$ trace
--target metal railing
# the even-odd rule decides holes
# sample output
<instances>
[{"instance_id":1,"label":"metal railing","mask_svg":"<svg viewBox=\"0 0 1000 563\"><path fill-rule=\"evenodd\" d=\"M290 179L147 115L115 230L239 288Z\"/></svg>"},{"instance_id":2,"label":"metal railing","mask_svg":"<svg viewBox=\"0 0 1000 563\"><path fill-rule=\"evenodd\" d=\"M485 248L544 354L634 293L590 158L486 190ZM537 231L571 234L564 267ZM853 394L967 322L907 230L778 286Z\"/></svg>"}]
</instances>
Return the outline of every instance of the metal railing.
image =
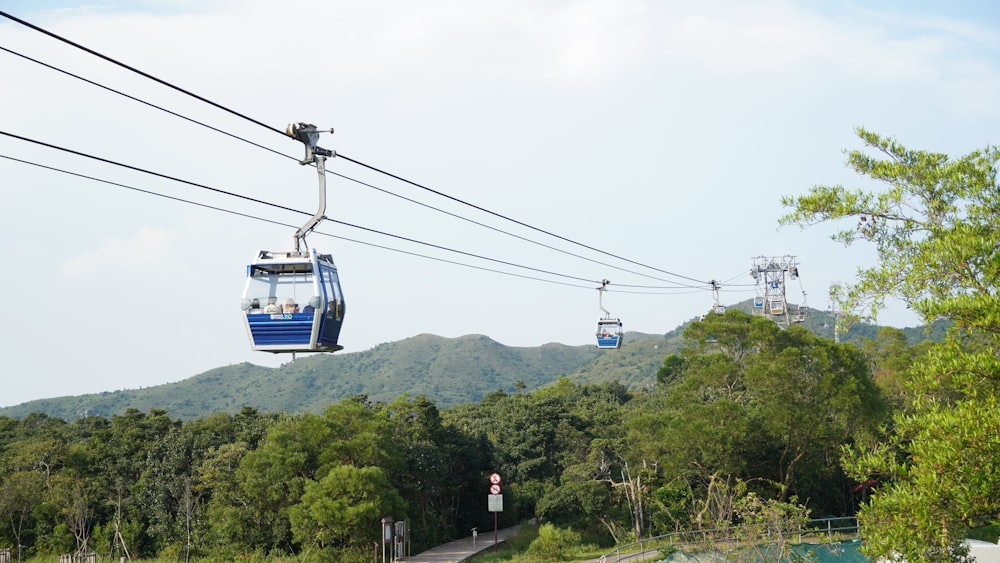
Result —
<instances>
[{"instance_id":1,"label":"metal railing","mask_svg":"<svg viewBox=\"0 0 1000 563\"><path fill-rule=\"evenodd\" d=\"M686 546L712 546L722 544L747 544L739 532L745 528L738 526L724 528L693 530L669 533L621 545L603 555L600 559L602 563L618 563L631 560L643 561L647 554L658 553L664 549L673 549ZM804 538L816 538L826 536L827 540L832 542L834 538L855 537L858 533L857 517L838 517L809 520L806 525L794 530L784 530L786 537L796 536L798 543L802 543Z\"/></svg>"}]
</instances>

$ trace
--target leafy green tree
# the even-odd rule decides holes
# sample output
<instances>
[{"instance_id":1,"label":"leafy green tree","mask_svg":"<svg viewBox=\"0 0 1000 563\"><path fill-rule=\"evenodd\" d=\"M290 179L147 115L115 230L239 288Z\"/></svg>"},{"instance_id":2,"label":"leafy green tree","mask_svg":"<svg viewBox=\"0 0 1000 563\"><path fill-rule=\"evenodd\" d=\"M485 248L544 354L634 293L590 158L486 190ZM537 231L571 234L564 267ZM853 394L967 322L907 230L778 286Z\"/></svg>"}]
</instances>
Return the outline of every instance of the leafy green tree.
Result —
<instances>
[{"instance_id":1,"label":"leafy green tree","mask_svg":"<svg viewBox=\"0 0 1000 563\"><path fill-rule=\"evenodd\" d=\"M609 536L616 542L641 535L648 520L645 505L649 473L642 462L630 465L622 428L627 404L633 395L618 382L575 386L568 378L560 378L556 383L535 393L534 399L559 404L561 412L555 429L556 445L553 455L560 473L544 490L535 507L538 515L561 526L574 528L589 538L604 542Z\"/></svg>"},{"instance_id":2,"label":"leafy green tree","mask_svg":"<svg viewBox=\"0 0 1000 563\"><path fill-rule=\"evenodd\" d=\"M881 327L878 331L875 339L862 339L859 343L865 355L870 361L874 381L894 409L904 408L912 399L907 382L907 372L917 359L923 355L934 342L927 340L913 346L908 345L904 331L891 327Z\"/></svg>"},{"instance_id":3,"label":"leafy green tree","mask_svg":"<svg viewBox=\"0 0 1000 563\"><path fill-rule=\"evenodd\" d=\"M491 471L492 451L488 442L471 437L453 426L445 423L436 406L424 396L414 398L404 395L381 408L393 428L392 434L394 445L401 453L403 466L391 477L407 504L414 546L424 547L442 543L465 531L470 521L474 521L481 515L472 510L472 506L481 506L484 492L483 476Z\"/></svg>"},{"instance_id":4,"label":"leafy green tree","mask_svg":"<svg viewBox=\"0 0 1000 563\"><path fill-rule=\"evenodd\" d=\"M215 543L268 553L294 551L294 540L290 520L290 510L301 501L307 486L323 479L328 473L346 465L358 467L375 466L392 475L401 466L399 453L395 448L391 433L392 429L385 416L354 398L328 406L323 415L309 414L287 418L271 426L259 447L242 455L242 445L217 449L202 467L201 480L214 479L222 487L209 503L208 511ZM223 466L242 456L235 472L235 483L219 473Z\"/></svg>"},{"instance_id":5,"label":"leafy green tree","mask_svg":"<svg viewBox=\"0 0 1000 563\"><path fill-rule=\"evenodd\" d=\"M193 487L197 494L206 497L205 506L205 528L202 532L205 538L205 548L211 551L226 551L241 540L248 543L238 543L239 547L256 544L246 534L253 515L243 509L245 499L239 474L239 469L248 452L247 443L238 441L210 449L197 467Z\"/></svg>"},{"instance_id":6,"label":"leafy green tree","mask_svg":"<svg viewBox=\"0 0 1000 563\"><path fill-rule=\"evenodd\" d=\"M996 351L1000 349L1000 258L1000 188L996 180L1000 149L991 146L954 159L944 154L908 149L893 139L859 128L856 133L869 150L848 151L847 164L859 174L882 184L882 188L847 189L841 186L815 186L806 195L782 198L791 211L779 222L804 226L852 218L855 222L832 237L846 245L859 241L872 242L878 254L878 264L859 270L857 281L844 296L844 309L876 317L888 297L903 299L929 323L942 317L953 323L948 340L934 347L908 372L910 402L897 416L884 442L872 448L855 447L845 450L845 466L858 481L882 480L859 515L865 537L865 552L874 557L901 556L912 562L963 559L962 542L968 531L995 517L1000 510L1000 409L998 402L1000 364Z\"/></svg>"},{"instance_id":7,"label":"leafy green tree","mask_svg":"<svg viewBox=\"0 0 1000 563\"><path fill-rule=\"evenodd\" d=\"M46 479L44 474L38 471L25 471L5 472L4 478L0 483L0 519L9 525L10 536L5 533L3 537L13 540L7 545L32 545L36 542L35 532L36 516L34 507L43 501L46 484Z\"/></svg>"},{"instance_id":8,"label":"leafy green tree","mask_svg":"<svg viewBox=\"0 0 1000 563\"><path fill-rule=\"evenodd\" d=\"M628 536L629 528L621 523L630 521L630 513L618 503L608 484L597 480L588 472L575 477L569 470L563 477L561 484L549 492L539 500L536 510L539 517L556 526L579 529L590 529L596 522L604 527L616 543Z\"/></svg>"},{"instance_id":9,"label":"leafy green tree","mask_svg":"<svg viewBox=\"0 0 1000 563\"><path fill-rule=\"evenodd\" d=\"M390 482L384 471L377 467L358 467L351 465L342 465L332 468L321 480L307 483L300 502L290 508L289 513L294 539L303 546L315 545L321 548L353 548L367 552L369 546L380 537L379 521L383 517L392 515L398 520L404 519L406 512L405 502Z\"/></svg>"},{"instance_id":10,"label":"leafy green tree","mask_svg":"<svg viewBox=\"0 0 1000 563\"><path fill-rule=\"evenodd\" d=\"M794 497L787 502L773 499L763 499L752 492L736 501L735 510L739 523L736 535L748 547L744 547L740 559L746 560L775 561L796 560L791 555L790 548L792 544L800 542L800 535L809 520L809 510L804 506L797 503Z\"/></svg>"},{"instance_id":11,"label":"leafy green tree","mask_svg":"<svg viewBox=\"0 0 1000 563\"><path fill-rule=\"evenodd\" d=\"M722 315L712 314L690 325L683 335L693 344L681 351L681 361L668 357L664 363L676 370L671 383L660 391L660 396L629 420L630 440L646 459L656 460L667 477L682 476L696 488L705 489L718 477L734 476L752 483L777 483L777 501L784 501L794 493L832 511L838 504L837 499L823 498L831 484L844 481L837 465L830 463L831 453L860 434L870 434L886 414L885 405L871 379L865 358L852 344L836 344L795 326L783 331L772 321L731 309Z\"/></svg>"}]
</instances>

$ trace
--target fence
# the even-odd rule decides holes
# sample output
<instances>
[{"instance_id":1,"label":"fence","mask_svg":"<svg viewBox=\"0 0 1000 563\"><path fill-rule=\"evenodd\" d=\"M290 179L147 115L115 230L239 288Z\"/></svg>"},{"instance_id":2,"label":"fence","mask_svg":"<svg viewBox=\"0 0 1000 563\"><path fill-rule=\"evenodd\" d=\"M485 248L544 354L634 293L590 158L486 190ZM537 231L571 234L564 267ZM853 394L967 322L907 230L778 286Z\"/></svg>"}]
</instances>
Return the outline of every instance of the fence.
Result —
<instances>
[{"instance_id":1,"label":"fence","mask_svg":"<svg viewBox=\"0 0 1000 563\"><path fill-rule=\"evenodd\" d=\"M59 563L97 563L97 553L87 553L83 554L59 555Z\"/></svg>"},{"instance_id":2,"label":"fence","mask_svg":"<svg viewBox=\"0 0 1000 563\"><path fill-rule=\"evenodd\" d=\"M11 563L12 559L10 558L12 557L11 552L11 548L0 548L0 563Z\"/></svg>"},{"instance_id":3,"label":"fence","mask_svg":"<svg viewBox=\"0 0 1000 563\"><path fill-rule=\"evenodd\" d=\"M647 554L655 554L664 549L676 549L687 546L702 546L709 547L723 545L747 545L740 534L741 526L723 528L675 532L621 545L601 557L601 562L618 563L631 560L640 561L645 560ZM786 537L795 536L799 544L806 538L821 538L825 536L828 542L836 538L855 537L858 533L857 517L838 517L811 520L803 527L791 531Z\"/></svg>"}]
</instances>

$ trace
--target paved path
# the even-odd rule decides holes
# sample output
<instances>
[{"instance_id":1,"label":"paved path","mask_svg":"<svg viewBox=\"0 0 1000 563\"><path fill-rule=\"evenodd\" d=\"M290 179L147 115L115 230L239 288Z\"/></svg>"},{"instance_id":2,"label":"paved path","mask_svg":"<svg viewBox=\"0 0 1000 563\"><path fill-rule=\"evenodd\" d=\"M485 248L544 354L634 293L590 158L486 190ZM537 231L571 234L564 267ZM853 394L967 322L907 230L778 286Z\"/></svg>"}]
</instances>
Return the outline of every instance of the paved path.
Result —
<instances>
[{"instance_id":1,"label":"paved path","mask_svg":"<svg viewBox=\"0 0 1000 563\"><path fill-rule=\"evenodd\" d=\"M486 532L480 532L475 539L471 536L451 542L403 559L399 563L456 563L467 559L477 553L493 547L494 543L494 531L490 530ZM497 542L502 542L516 534L519 527L499 529L496 533Z\"/></svg>"}]
</instances>

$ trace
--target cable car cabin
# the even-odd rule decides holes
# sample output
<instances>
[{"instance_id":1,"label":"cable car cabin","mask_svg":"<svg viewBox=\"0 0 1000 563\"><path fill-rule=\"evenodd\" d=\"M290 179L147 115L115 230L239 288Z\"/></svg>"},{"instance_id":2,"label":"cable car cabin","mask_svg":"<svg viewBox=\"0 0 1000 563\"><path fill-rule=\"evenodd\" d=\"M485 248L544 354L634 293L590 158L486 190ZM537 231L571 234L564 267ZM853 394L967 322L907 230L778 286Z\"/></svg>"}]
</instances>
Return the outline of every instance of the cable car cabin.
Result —
<instances>
[{"instance_id":1,"label":"cable car cabin","mask_svg":"<svg viewBox=\"0 0 1000 563\"><path fill-rule=\"evenodd\" d=\"M623 340L622 322L618 319L606 318L599 320L596 334L597 340L597 348L602 349L616 349L621 347Z\"/></svg>"},{"instance_id":2,"label":"cable car cabin","mask_svg":"<svg viewBox=\"0 0 1000 563\"><path fill-rule=\"evenodd\" d=\"M313 248L309 253L260 251L255 261L247 267L247 279L241 303L246 327L254 350L278 353L295 352L334 352L342 349L338 342L345 311L345 303L340 285L336 267L330 255L319 254Z\"/></svg>"},{"instance_id":3,"label":"cable car cabin","mask_svg":"<svg viewBox=\"0 0 1000 563\"><path fill-rule=\"evenodd\" d=\"M775 297L768 300L768 314L773 315L781 315L785 314L785 303L783 299L779 297Z\"/></svg>"}]
</instances>

